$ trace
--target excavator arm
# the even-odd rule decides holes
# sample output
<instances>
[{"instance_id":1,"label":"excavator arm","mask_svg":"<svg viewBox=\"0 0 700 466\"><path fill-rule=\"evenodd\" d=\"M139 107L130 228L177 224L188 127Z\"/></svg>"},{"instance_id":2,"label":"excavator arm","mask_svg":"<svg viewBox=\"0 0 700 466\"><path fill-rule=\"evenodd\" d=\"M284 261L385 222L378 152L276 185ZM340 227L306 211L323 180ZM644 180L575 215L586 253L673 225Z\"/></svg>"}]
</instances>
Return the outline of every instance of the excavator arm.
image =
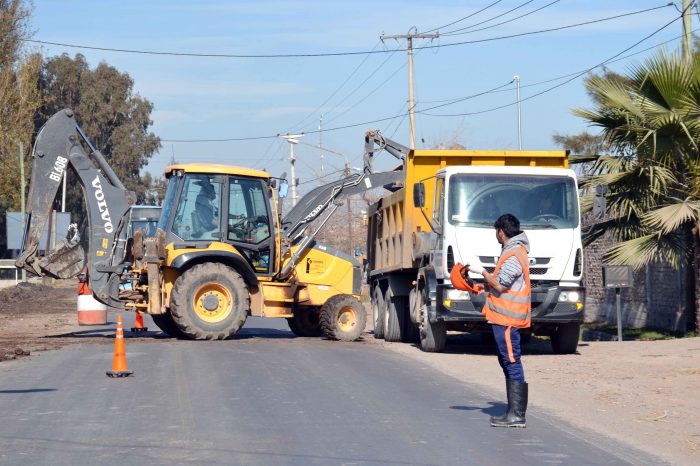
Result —
<instances>
[{"instance_id":1,"label":"excavator arm","mask_svg":"<svg viewBox=\"0 0 700 466\"><path fill-rule=\"evenodd\" d=\"M47 276L64 279L78 275L87 261L90 288L96 299L115 309L121 309L125 306L119 299L119 280L125 264L127 230L126 225L127 215L134 196L132 192L126 190L101 153L95 149L77 124L72 110L65 109L52 116L40 130L34 146L32 173L28 200L27 221L22 249L15 265L37 276ZM41 234L48 220L56 194L65 171L69 166L73 169L82 188L86 203L88 218L87 234L89 247L86 259L75 224L71 226L66 239L44 257L38 256ZM81 140L90 148L95 164L82 147Z\"/></svg>"},{"instance_id":2,"label":"excavator arm","mask_svg":"<svg viewBox=\"0 0 700 466\"><path fill-rule=\"evenodd\" d=\"M282 219L282 235L291 244L299 245L291 259L286 263L280 273L280 277L284 278L289 275L300 258L312 245L317 235L336 210L341 199L351 195L363 193L372 189L381 188L394 191L403 187L405 176L403 163L391 171L373 173L371 165L371 159L376 151L385 149L403 162L406 158L401 155L401 148L407 153L408 149L383 137L378 131L371 131L367 133L365 143L365 166L363 172L351 174L339 180L317 187L304 196ZM311 234L303 236L308 227L324 214ZM373 147L375 142L381 146L378 150Z\"/></svg>"}]
</instances>

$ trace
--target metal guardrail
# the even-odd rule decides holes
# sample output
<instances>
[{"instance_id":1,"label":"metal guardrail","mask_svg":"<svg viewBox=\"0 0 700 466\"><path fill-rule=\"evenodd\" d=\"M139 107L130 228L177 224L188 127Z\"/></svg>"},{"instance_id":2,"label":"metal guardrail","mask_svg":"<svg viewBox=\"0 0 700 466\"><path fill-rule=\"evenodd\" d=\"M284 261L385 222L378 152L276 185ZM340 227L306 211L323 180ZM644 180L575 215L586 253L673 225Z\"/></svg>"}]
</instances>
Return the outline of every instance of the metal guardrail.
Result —
<instances>
[{"instance_id":1,"label":"metal guardrail","mask_svg":"<svg viewBox=\"0 0 700 466\"><path fill-rule=\"evenodd\" d=\"M0 259L0 269L14 269L15 271L15 284L19 284L19 269L16 268L14 259Z\"/></svg>"}]
</instances>

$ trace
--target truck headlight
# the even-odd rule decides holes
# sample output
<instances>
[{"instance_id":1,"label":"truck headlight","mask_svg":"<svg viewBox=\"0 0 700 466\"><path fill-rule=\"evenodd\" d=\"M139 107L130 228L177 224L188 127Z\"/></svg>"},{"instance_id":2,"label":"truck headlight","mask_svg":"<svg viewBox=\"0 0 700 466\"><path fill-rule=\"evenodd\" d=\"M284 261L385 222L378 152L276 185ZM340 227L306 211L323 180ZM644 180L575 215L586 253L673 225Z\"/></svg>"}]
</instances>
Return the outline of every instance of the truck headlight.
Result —
<instances>
[{"instance_id":1,"label":"truck headlight","mask_svg":"<svg viewBox=\"0 0 700 466\"><path fill-rule=\"evenodd\" d=\"M446 298L452 301L461 301L470 300L470 294L466 291L459 290L455 289L451 289L447 291L447 295Z\"/></svg>"},{"instance_id":2,"label":"truck headlight","mask_svg":"<svg viewBox=\"0 0 700 466\"><path fill-rule=\"evenodd\" d=\"M567 292L561 292L559 296L559 301L562 302L578 302L580 297L579 293L576 291L569 291Z\"/></svg>"}]
</instances>

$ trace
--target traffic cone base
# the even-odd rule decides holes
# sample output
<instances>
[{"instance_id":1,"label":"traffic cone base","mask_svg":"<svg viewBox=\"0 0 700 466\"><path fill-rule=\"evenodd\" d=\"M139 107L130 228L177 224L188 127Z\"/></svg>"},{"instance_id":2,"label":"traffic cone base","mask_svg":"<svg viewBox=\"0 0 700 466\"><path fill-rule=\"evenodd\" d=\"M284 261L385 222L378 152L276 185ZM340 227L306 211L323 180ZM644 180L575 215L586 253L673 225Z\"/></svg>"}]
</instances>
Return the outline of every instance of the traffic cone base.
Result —
<instances>
[{"instance_id":1,"label":"traffic cone base","mask_svg":"<svg viewBox=\"0 0 700 466\"><path fill-rule=\"evenodd\" d=\"M122 318L119 314L117 318L117 323L112 370L106 372L106 375L110 377L127 377L133 374L133 371L129 371L127 367L125 345L122 324Z\"/></svg>"},{"instance_id":2,"label":"traffic cone base","mask_svg":"<svg viewBox=\"0 0 700 466\"><path fill-rule=\"evenodd\" d=\"M131 330L133 332L145 332L148 330L147 327L144 327L142 313L137 311L136 314L135 323L135 327L132 327Z\"/></svg>"}]
</instances>

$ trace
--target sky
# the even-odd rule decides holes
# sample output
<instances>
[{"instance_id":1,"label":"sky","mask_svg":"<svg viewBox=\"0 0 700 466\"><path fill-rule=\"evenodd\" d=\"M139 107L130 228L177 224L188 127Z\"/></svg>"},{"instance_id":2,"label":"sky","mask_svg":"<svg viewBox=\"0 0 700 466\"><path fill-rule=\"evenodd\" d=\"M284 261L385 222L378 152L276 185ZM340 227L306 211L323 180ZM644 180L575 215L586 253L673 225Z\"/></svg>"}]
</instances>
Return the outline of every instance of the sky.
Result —
<instances>
[{"instance_id":1,"label":"sky","mask_svg":"<svg viewBox=\"0 0 700 466\"><path fill-rule=\"evenodd\" d=\"M162 139L162 146L144 170L159 176L170 162L213 162L263 169L276 176L289 171L289 144L277 134L305 132L295 150L301 192L318 185L320 179L337 179L346 159L351 166L361 168L365 131L377 129L395 141L409 146L407 53L405 40L380 39L381 34L402 35L410 31L440 33L437 39L414 39L414 58L417 148L429 148L441 143L457 142L470 149L518 149L518 104L514 76L519 75L522 149L555 150L552 135L598 131L572 113L573 108L590 106L580 75L609 59L623 58L606 66L621 73L640 63L655 50L634 54L663 42L670 51L679 48L682 27L677 6L669 6L644 13L548 32L528 34L666 5L665 0L470 0L238 1L234 0L162 1L35 0L32 18L33 40L100 48L202 55L244 55L248 57L212 57L133 53L28 43L29 50L40 50L47 56L82 53L93 68L103 60L134 79L134 91L154 104L152 131ZM392 157L385 153L376 165L379 169L392 167ZM343 54L311 57L269 57L292 54ZM200 140L259 138L261 139L209 142ZM318 151L313 145L321 145L337 153Z\"/></svg>"}]
</instances>

